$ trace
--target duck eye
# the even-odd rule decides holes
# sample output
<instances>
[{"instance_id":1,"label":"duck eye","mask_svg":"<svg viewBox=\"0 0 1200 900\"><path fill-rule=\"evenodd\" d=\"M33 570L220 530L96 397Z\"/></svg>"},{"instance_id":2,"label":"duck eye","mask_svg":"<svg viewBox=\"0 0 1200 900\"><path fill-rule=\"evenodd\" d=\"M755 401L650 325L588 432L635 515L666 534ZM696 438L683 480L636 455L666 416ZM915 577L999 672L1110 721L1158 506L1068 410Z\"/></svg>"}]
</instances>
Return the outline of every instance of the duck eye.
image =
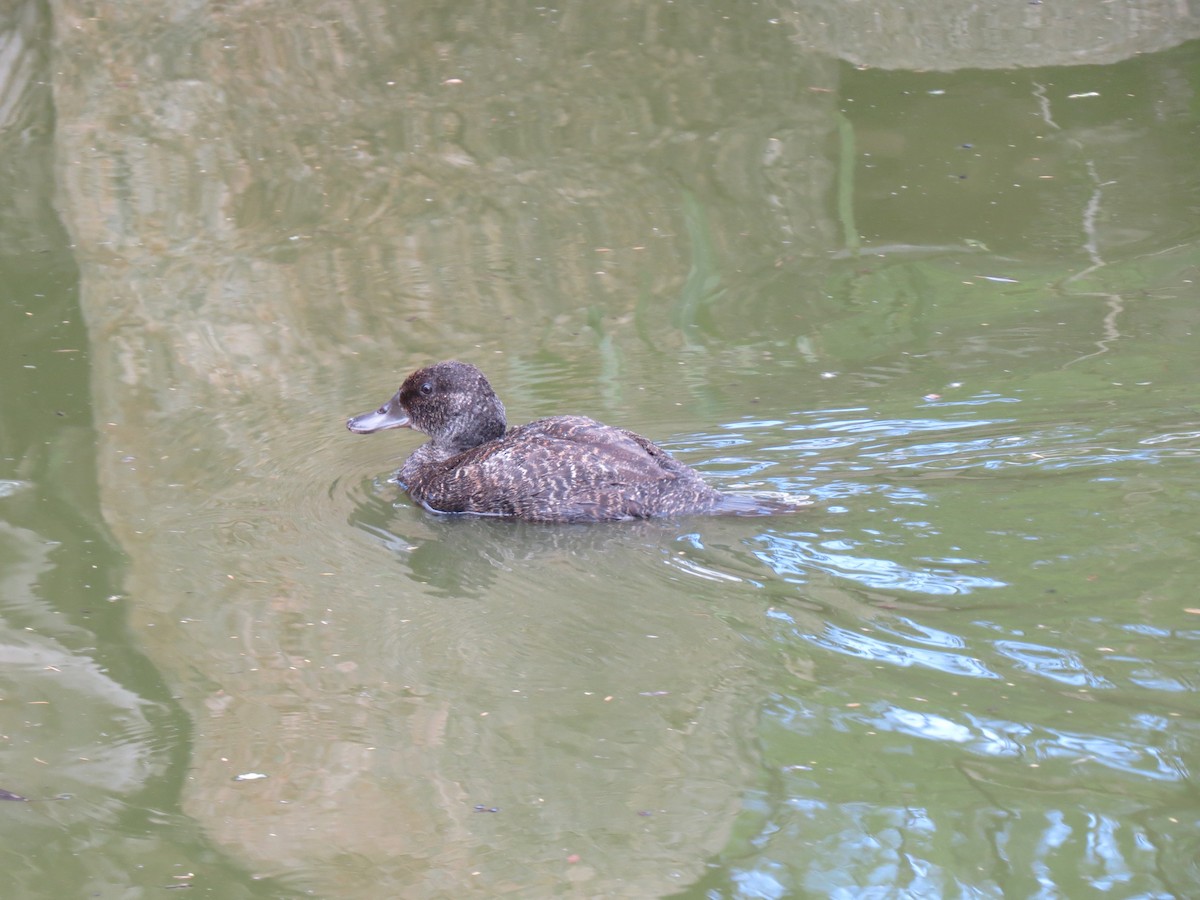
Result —
<instances>
[{"instance_id":1,"label":"duck eye","mask_svg":"<svg viewBox=\"0 0 1200 900\"><path fill-rule=\"evenodd\" d=\"M421 384L420 390L423 395L430 395L433 391L433 387L431 382L425 382Z\"/></svg>"}]
</instances>

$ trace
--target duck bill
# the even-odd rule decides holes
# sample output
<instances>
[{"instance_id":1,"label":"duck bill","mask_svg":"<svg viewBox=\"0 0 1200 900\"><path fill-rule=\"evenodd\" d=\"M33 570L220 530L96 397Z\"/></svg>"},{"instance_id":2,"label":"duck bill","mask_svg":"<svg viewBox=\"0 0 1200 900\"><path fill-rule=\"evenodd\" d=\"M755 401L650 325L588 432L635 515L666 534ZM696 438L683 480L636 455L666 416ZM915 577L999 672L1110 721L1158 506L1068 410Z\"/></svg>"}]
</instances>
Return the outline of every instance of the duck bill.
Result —
<instances>
[{"instance_id":1,"label":"duck bill","mask_svg":"<svg viewBox=\"0 0 1200 900\"><path fill-rule=\"evenodd\" d=\"M359 434L368 434L384 430L411 426L410 420L399 402L398 394L377 410L361 414L351 418L347 422L347 427L351 432Z\"/></svg>"}]
</instances>

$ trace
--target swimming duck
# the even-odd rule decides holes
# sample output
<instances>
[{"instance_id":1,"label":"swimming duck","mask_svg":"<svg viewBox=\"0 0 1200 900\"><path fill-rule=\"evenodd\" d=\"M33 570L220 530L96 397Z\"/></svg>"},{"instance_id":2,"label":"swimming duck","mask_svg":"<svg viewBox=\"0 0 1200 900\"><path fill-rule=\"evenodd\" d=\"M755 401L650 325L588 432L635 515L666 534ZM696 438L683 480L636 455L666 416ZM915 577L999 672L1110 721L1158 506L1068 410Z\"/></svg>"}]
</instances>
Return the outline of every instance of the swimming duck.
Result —
<instances>
[{"instance_id":1,"label":"swimming duck","mask_svg":"<svg viewBox=\"0 0 1200 900\"><path fill-rule=\"evenodd\" d=\"M559 414L508 430L504 407L480 369L462 361L443 361L418 370L407 377L394 396L377 410L348 419L348 430L365 435L390 428L410 427L431 437L405 460L396 478L414 500L431 512L510 517L539 522L612 521L698 513L753 514L780 511L744 497L720 492L705 483L699 474L641 435L581 416Z\"/></svg>"}]
</instances>

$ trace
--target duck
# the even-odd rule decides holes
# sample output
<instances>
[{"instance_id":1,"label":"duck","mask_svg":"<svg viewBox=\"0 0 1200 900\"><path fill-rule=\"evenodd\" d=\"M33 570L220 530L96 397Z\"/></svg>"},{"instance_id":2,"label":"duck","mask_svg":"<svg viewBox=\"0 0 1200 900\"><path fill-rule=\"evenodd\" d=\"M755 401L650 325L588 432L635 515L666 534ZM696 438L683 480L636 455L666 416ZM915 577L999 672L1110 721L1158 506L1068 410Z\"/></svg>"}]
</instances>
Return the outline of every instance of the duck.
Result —
<instances>
[{"instance_id":1,"label":"duck","mask_svg":"<svg viewBox=\"0 0 1200 900\"><path fill-rule=\"evenodd\" d=\"M354 434L369 434L389 429L412 428L430 438L408 456L394 478L415 502L431 513L500 517L547 523L619 521L700 514L760 515L782 510L782 506L751 497L721 492L706 483L699 473L641 435L579 415L555 415L509 429L505 409L482 371L470 363L449 359L413 371L388 401L376 410L349 418L346 428Z\"/></svg>"}]
</instances>

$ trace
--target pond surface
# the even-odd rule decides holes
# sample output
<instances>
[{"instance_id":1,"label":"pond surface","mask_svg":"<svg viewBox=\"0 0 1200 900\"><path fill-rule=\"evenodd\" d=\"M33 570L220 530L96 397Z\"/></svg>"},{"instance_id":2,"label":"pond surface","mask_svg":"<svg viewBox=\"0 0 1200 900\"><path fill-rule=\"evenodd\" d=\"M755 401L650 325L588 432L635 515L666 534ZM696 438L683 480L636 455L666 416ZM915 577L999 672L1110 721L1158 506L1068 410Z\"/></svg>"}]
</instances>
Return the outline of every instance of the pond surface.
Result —
<instances>
[{"instance_id":1,"label":"pond surface","mask_svg":"<svg viewBox=\"0 0 1200 900\"><path fill-rule=\"evenodd\" d=\"M4 897L128 896L179 887L217 897L1188 897L1200 882L1200 595L1200 406L1200 19L1180 4L1040 4L981 12L968 3L881 5L864 21L856 5L572 4L559 8L323 2L136 6L23 3L1 16L0 255L4 389L0 394L0 790ZM553 413L580 413L646 434L724 490L777 492L813 501L793 515L561 526L431 516L388 480L419 434L349 435L344 419L382 403L411 369L440 358L465 358L485 370L516 424Z\"/></svg>"}]
</instances>

